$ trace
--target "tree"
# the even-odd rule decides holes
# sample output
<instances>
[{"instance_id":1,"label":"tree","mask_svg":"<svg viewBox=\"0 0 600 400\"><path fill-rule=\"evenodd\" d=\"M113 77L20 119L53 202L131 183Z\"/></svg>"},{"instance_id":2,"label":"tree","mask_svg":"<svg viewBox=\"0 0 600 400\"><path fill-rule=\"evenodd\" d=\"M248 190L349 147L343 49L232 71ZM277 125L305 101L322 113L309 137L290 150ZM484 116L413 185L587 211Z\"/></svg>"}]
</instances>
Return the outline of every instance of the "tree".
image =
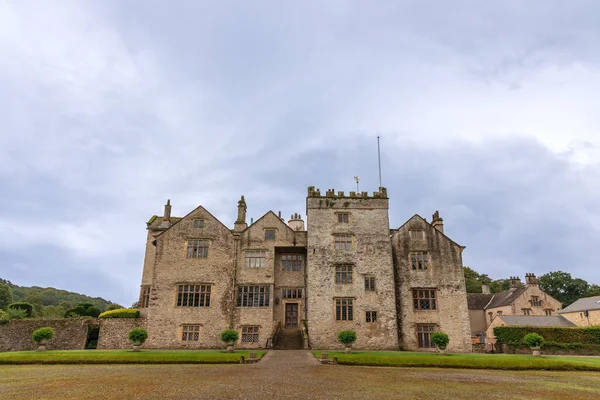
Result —
<instances>
[{"instance_id":1,"label":"tree","mask_svg":"<svg viewBox=\"0 0 600 400\"><path fill-rule=\"evenodd\" d=\"M27 318L31 318L33 314L33 305L25 302L17 302L10 304L7 309L18 309L23 310L26 312L26 316Z\"/></svg>"},{"instance_id":2,"label":"tree","mask_svg":"<svg viewBox=\"0 0 600 400\"><path fill-rule=\"evenodd\" d=\"M562 302L564 307L568 306L580 298L584 297L588 294L589 285L585 280L577 278L573 278L570 273L559 271L555 271L543 275L538 278L539 288L544 291L556 299Z\"/></svg>"},{"instance_id":3,"label":"tree","mask_svg":"<svg viewBox=\"0 0 600 400\"><path fill-rule=\"evenodd\" d=\"M600 296L600 286L595 284L591 284L593 285L590 285L588 290L586 294L586 297Z\"/></svg>"},{"instance_id":4,"label":"tree","mask_svg":"<svg viewBox=\"0 0 600 400\"><path fill-rule=\"evenodd\" d=\"M510 280L508 279L499 279L491 282L490 287L491 294L492 293L498 293L509 290L510 288Z\"/></svg>"},{"instance_id":5,"label":"tree","mask_svg":"<svg viewBox=\"0 0 600 400\"><path fill-rule=\"evenodd\" d=\"M463 268L465 279L466 289L467 293L482 293L482 284L489 284L491 293L496 293L508 290L510 287L510 281L507 279L492 280L487 274L481 274L469 267L465 266Z\"/></svg>"},{"instance_id":6,"label":"tree","mask_svg":"<svg viewBox=\"0 0 600 400\"><path fill-rule=\"evenodd\" d=\"M7 284L3 283L0 283L0 309L2 310L7 310L9 303L10 305L13 301L13 297L12 292L10 288Z\"/></svg>"}]
</instances>

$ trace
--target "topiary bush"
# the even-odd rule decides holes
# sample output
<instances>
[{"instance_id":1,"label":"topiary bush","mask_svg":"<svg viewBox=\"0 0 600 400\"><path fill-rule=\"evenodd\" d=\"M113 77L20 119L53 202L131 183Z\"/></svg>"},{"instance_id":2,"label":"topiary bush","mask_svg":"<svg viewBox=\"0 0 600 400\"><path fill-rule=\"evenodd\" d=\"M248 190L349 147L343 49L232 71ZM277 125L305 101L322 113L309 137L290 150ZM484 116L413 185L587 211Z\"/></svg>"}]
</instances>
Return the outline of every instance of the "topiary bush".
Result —
<instances>
[{"instance_id":1,"label":"topiary bush","mask_svg":"<svg viewBox=\"0 0 600 400\"><path fill-rule=\"evenodd\" d=\"M76 318L84 315L86 311L86 309L80 305L71 308L65 311L65 315L64 313L65 318Z\"/></svg>"},{"instance_id":2,"label":"topiary bush","mask_svg":"<svg viewBox=\"0 0 600 400\"><path fill-rule=\"evenodd\" d=\"M536 333L528 333L523 339L523 341L527 346L532 347L541 347L544 342L544 338L540 335Z\"/></svg>"},{"instance_id":3,"label":"topiary bush","mask_svg":"<svg viewBox=\"0 0 600 400\"><path fill-rule=\"evenodd\" d=\"M239 336L238 332L236 330L232 329L228 329L220 333L220 338L223 342L227 343L231 342L235 342L238 340Z\"/></svg>"},{"instance_id":4,"label":"topiary bush","mask_svg":"<svg viewBox=\"0 0 600 400\"><path fill-rule=\"evenodd\" d=\"M53 338L54 336L54 332L52 328L50 327L45 327L35 330L32 334L32 338L35 342L39 344L42 340L49 340Z\"/></svg>"},{"instance_id":5,"label":"topiary bush","mask_svg":"<svg viewBox=\"0 0 600 400\"><path fill-rule=\"evenodd\" d=\"M17 302L13 303L8 306L8 310L13 309L17 309L24 310L26 313L26 318L31 318L33 314L33 305L29 303L25 302Z\"/></svg>"},{"instance_id":6,"label":"topiary bush","mask_svg":"<svg viewBox=\"0 0 600 400\"><path fill-rule=\"evenodd\" d=\"M113 310L102 312L104 313L99 314L98 318L139 318L141 312L137 309L116 309L118 310Z\"/></svg>"},{"instance_id":7,"label":"topiary bush","mask_svg":"<svg viewBox=\"0 0 600 400\"><path fill-rule=\"evenodd\" d=\"M84 314L82 315L91 317L96 318L101 314L101 310L97 307L92 305L86 309Z\"/></svg>"},{"instance_id":8,"label":"topiary bush","mask_svg":"<svg viewBox=\"0 0 600 400\"><path fill-rule=\"evenodd\" d=\"M23 309L17 308L8 308L7 312L9 319L26 319L27 317L27 311Z\"/></svg>"},{"instance_id":9,"label":"topiary bush","mask_svg":"<svg viewBox=\"0 0 600 400\"><path fill-rule=\"evenodd\" d=\"M343 330L345 331L340 331L338 334L338 341L342 344L343 344L347 347L351 346L357 339L357 336L355 331L351 330Z\"/></svg>"},{"instance_id":10,"label":"topiary bush","mask_svg":"<svg viewBox=\"0 0 600 400\"><path fill-rule=\"evenodd\" d=\"M135 343L136 342L140 342L138 343L143 344L148 337L148 334L146 330L142 328L134 328L129 332L128 336L129 340Z\"/></svg>"},{"instance_id":11,"label":"topiary bush","mask_svg":"<svg viewBox=\"0 0 600 400\"><path fill-rule=\"evenodd\" d=\"M441 350L445 350L450 340L448 335L442 332L436 332L431 335L431 342L435 345Z\"/></svg>"},{"instance_id":12,"label":"topiary bush","mask_svg":"<svg viewBox=\"0 0 600 400\"><path fill-rule=\"evenodd\" d=\"M7 312L0 310L0 325L4 325L8 324L10 318Z\"/></svg>"}]
</instances>

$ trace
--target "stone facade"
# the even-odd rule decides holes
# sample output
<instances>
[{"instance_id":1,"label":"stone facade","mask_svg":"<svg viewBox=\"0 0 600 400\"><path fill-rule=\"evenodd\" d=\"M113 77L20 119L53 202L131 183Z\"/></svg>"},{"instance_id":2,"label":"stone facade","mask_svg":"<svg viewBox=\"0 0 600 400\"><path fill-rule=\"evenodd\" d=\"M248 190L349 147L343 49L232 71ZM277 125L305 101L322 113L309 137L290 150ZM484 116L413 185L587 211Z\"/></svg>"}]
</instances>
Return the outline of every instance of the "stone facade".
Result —
<instances>
[{"instance_id":1,"label":"stone facade","mask_svg":"<svg viewBox=\"0 0 600 400\"><path fill-rule=\"evenodd\" d=\"M11 320L7 325L0 325L0 352L5 351L18 351L35 350L38 346L32 339L32 333L36 330L43 327L51 327L54 331L55 335L53 339L49 340L46 346L48 350L84 350L88 333L88 325L98 324L98 319L87 318L85 319L37 319Z\"/></svg>"},{"instance_id":2,"label":"stone facade","mask_svg":"<svg viewBox=\"0 0 600 400\"><path fill-rule=\"evenodd\" d=\"M271 211L248 226L246 222L246 203L243 195L238 204L238 217L232 230L226 227L201 206L182 218L172 217L169 201L162 217L154 216L149 221L140 302L143 317L147 319L149 335L145 348L217 348L222 346L218 333L230 327L241 333L237 348L267 348L277 329L299 329L306 323L311 348L342 348L337 341L338 331L348 329L356 330L358 339L353 347L360 349L418 349L417 324L428 324L451 335L450 350L467 352L471 350L461 253L463 248L453 242L439 230L444 228L439 217L430 224L417 215L399 229L390 231L388 215L389 201L385 187L372 194L351 192L347 195L329 189L323 196L319 190L309 186L307 201L307 229L299 214L293 214L288 223ZM429 311L413 311L412 288L436 289L438 309ZM430 254L431 270L411 271L408 262L411 252L418 250ZM409 240L410 231L417 226L425 232L420 243ZM210 289L210 305L206 301L205 293Z\"/></svg>"},{"instance_id":3,"label":"stone facade","mask_svg":"<svg viewBox=\"0 0 600 400\"><path fill-rule=\"evenodd\" d=\"M132 349L132 344L128 338L129 332L135 328L142 328L147 329L147 320L144 318L99 318L100 326L97 349ZM146 348L148 344L144 343L140 348Z\"/></svg>"}]
</instances>

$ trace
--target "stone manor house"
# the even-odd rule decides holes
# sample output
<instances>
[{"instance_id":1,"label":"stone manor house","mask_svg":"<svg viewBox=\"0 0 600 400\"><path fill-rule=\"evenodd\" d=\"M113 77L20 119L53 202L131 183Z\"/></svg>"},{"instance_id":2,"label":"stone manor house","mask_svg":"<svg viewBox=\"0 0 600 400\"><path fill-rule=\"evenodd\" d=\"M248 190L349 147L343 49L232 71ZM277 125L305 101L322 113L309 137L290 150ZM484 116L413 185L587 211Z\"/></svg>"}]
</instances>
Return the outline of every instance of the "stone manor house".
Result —
<instances>
[{"instance_id":1,"label":"stone manor house","mask_svg":"<svg viewBox=\"0 0 600 400\"><path fill-rule=\"evenodd\" d=\"M233 229L224 225L201 205L182 218L172 217L170 201L165 205L163 217L154 216L147 222L148 232L140 295L140 308L150 334L145 346L152 348L221 348L219 333L231 327L240 333L238 348L292 347L323 349L343 348L337 341L338 331L352 329L358 333L355 349L432 350L431 333L441 330L450 336L449 350L455 352L471 352L470 327L462 260L463 247L445 235L442 221L437 211L430 222L416 214L398 229L390 229L388 216L389 202L386 189L382 187L370 197L367 192L346 194L329 189L323 196L319 190L309 186L306 202L306 228L300 214L293 214L287 223L271 210L248 226L246 219L246 203L243 195L238 203L238 214Z\"/></svg>"}]
</instances>

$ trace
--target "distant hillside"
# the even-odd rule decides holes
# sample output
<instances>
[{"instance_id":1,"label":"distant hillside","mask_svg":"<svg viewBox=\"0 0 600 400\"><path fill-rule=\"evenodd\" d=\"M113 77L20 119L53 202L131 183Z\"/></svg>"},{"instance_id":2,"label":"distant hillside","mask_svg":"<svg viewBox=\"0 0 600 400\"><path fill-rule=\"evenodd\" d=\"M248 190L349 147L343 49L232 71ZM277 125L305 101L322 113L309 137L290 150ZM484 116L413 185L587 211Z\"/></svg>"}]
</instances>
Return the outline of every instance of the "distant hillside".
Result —
<instances>
[{"instance_id":1,"label":"distant hillside","mask_svg":"<svg viewBox=\"0 0 600 400\"><path fill-rule=\"evenodd\" d=\"M79 303L90 303L96 306L103 311L113 303L100 297L92 297L85 295L64 290L52 288L44 288L35 286L31 287L19 286L7 280L0 278L0 282L8 285L12 292L13 298L13 302L23 301L33 304L38 317L55 317L62 316L66 310Z\"/></svg>"}]
</instances>

